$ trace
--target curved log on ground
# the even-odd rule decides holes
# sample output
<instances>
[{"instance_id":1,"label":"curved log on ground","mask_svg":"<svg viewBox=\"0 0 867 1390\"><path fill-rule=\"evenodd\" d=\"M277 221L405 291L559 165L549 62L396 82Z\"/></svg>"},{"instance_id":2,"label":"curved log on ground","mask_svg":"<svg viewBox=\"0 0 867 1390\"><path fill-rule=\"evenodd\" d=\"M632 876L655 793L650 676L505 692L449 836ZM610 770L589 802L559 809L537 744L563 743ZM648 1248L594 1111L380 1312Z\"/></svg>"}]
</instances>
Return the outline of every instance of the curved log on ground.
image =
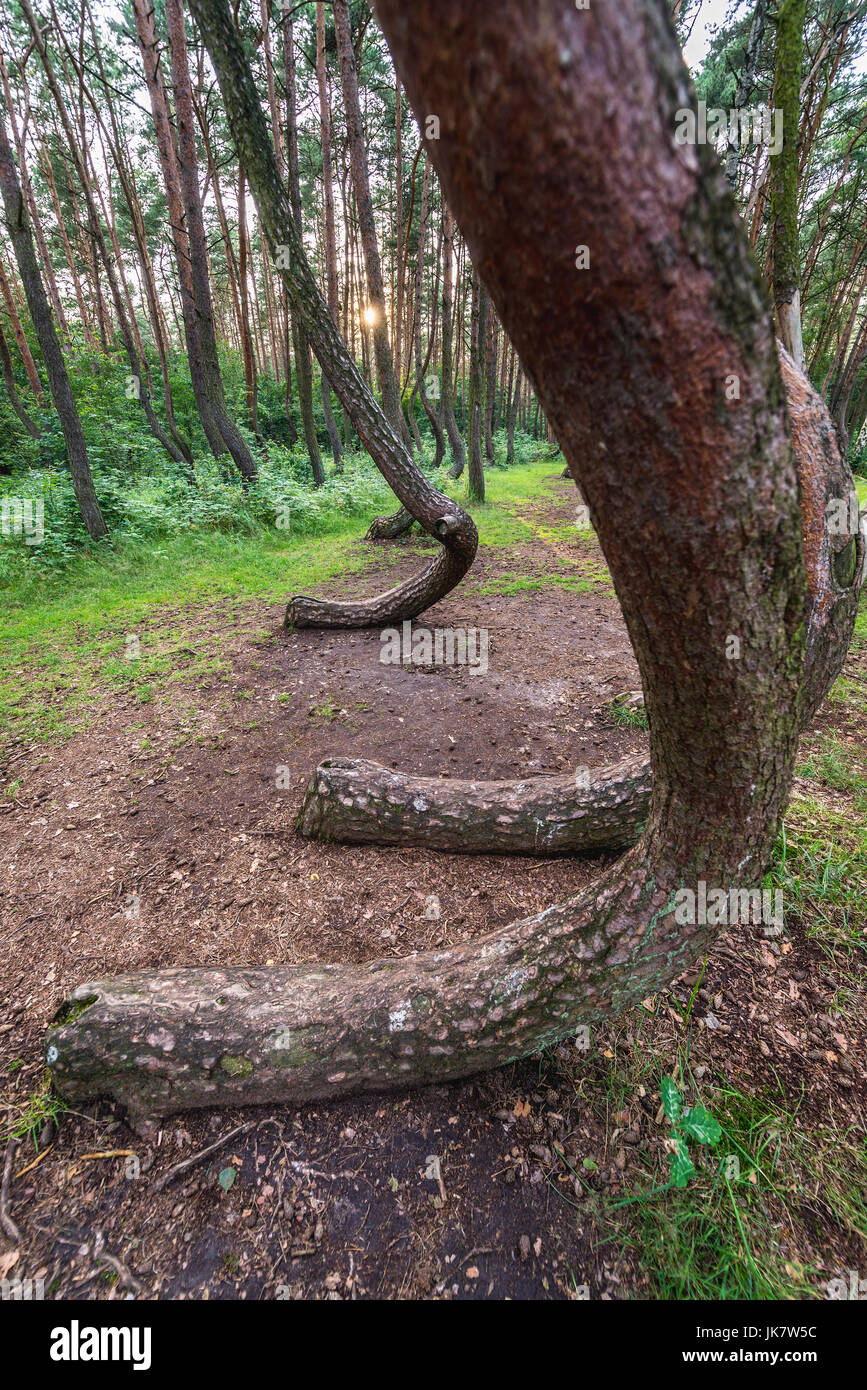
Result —
<instances>
[{"instance_id":1,"label":"curved log on ground","mask_svg":"<svg viewBox=\"0 0 867 1390\"><path fill-rule=\"evenodd\" d=\"M406 508L402 508L392 515L376 517L370 525L364 539L370 541L395 539L409 531L413 524L415 519Z\"/></svg>"},{"instance_id":2,"label":"curved log on ground","mask_svg":"<svg viewBox=\"0 0 867 1390\"><path fill-rule=\"evenodd\" d=\"M460 853L553 855L619 847L635 843L647 819L650 804L651 760L637 756L618 764L565 776L502 780L437 779L401 773L372 762L347 758L326 760L318 766L308 787L296 826L301 835L337 842L412 846ZM809 608L803 683L802 725L812 718L842 668L856 617L864 559L864 539L848 524L858 513L854 481L824 402L778 342L791 433L800 483L802 528Z\"/></svg>"},{"instance_id":3,"label":"curved log on ground","mask_svg":"<svg viewBox=\"0 0 867 1390\"><path fill-rule=\"evenodd\" d=\"M468 0L378 0L377 12L417 119L436 111L441 132L429 151L482 278L587 500L640 667L650 725L652 792L647 828L637 844L576 897L454 948L358 966L149 971L78 987L49 1032L47 1061L60 1093L72 1100L111 1094L139 1121L183 1107L305 1099L458 1077L526 1055L637 1002L675 977L709 948L720 927L678 910L681 891L760 889L789 794L802 717L807 601L798 483L770 314L758 270L724 175L709 148L676 145L675 115L692 97L665 0L600 0L582 11L570 0L503 0L495 8ZM230 114L234 87L258 111L252 75L225 0L192 0ZM261 176L262 113L236 136L251 183ZM575 269L575 243L590 245L592 273ZM724 395L731 374L740 382L737 402Z\"/></svg>"},{"instance_id":4,"label":"curved log on ground","mask_svg":"<svg viewBox=\"0 0 867 1390\"><path fill-rule=\"evenodd\" d=\"M404 775L371 761L334 758L322 762L310 781L296 826L304 836L343 842L416 846L452 852L554 855L634 844L646 823L650 802L651 781L649 760L639 756L593 772L586 768L570 775L546 776L490 782Z\"/></svg>"}]
</instances>

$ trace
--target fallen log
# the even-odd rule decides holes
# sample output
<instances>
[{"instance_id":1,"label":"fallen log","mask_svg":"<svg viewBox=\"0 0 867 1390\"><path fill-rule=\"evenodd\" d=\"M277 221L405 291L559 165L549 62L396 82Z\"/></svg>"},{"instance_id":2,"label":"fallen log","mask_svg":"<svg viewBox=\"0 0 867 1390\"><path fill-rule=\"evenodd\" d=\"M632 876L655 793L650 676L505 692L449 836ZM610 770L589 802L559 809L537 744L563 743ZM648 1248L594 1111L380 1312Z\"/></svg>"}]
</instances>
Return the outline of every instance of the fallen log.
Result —
<instances>
[{"instance_id":1,"label":"fallen log","mask_svg":"<svg viewBox=\"0 0 867 1390\"><path fill-rule=\"evenodd\" d=\"M571 774L499 781L450 779L407 775L366 760L334 758L321 762L309 784L296 826L301 835L343 842L416 846L449 852L515 854L546 856L632 845L646 824L650 804L651 772L649 759L636 756L597 770L581 767Z\"/></svg>"}]
</instances>

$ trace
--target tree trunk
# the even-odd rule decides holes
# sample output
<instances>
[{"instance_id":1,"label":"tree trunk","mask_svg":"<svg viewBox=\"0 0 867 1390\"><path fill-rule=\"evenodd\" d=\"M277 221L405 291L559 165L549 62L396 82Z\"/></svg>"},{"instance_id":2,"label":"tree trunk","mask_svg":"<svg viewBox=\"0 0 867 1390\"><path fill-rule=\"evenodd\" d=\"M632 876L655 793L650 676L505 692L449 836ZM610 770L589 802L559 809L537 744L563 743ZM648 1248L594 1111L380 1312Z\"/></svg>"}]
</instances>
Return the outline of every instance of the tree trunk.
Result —
<instances>
[{"instance_id":1,"label":"tree trunk","mask_svg":"<svg viewBox=\"0 0 867 1390\"><path fill-rule=\"evenodd\" d=\"M246 181L243 167L238 168L238 240L239 244L238 269L240 300L240 323L248 418L250 426L255 435L259 436L258 413L258 387L257 370L250 324L249 295L249 256L248 233L246 222Z\"/></svg>"},{"instance_id":2,"label":"tree trunk","mask_svg":"<svg viewBox=\"0 0 867 1390\"><path fill-rule=\"evenodd\" d=\"M320 108L320 125L323 169L324 244L328 308L336 326L339 326L339 298L331 146L331 126L326 57L324 3L316 3L316 61ZM323 373L320 384L323 411L331 445L335 470L340 472L342 465L342 449L339 431L332 411L330 386Z\"/></svg>"},{"instance_id":3,"label":"tree trunk","mask_svg":"<svg viewBox=\"0 0 867 1390\"><path fill-rule=\"evenodd\" d=\"M7 342L0 322L0 363L10 403L19 420L32 438L36 439L40 437L40 430L26 410L20 399L15 380L12 360Z\"/></svg>"},{"instance_id":4,"label":"tree trunk","mask_svg":"<svg viewBox=\"0 0 867 1390\"><path fill-rule=\"evenodd\" d=\"M299 403L302 420L302 426L315 486L321 486L325 479L313 413L312 376L309 340L303 325L296 313L292 315L292 329ZM289 195L296 228L300 239L303 229L303 213L301 203L297 132L295 59L294 54L294 29L292 15L290 11L284 19L284 68L286 95L287 143Z\"/></svg>"},{"instance_id":5,"label":"tree trunk","mask_svg":"<svg viewBox=\"0 0 867 1390\"><path fill-rule=\"evenodd\" d=\"M152 0L131 0L146 84L149 94L158 151L166 195L178 280L183 327L192 387L201 424L212 453L217 459L227 451L215 418L202 352L192 278L190 244L186 224L175 140L159 53L159 46Z\"/></svg>"},{"instance_id":6,"label":"tree trunk","mask_svg":"<svg viewBox=\"0 0 867 1390\"><path fill-rule=\"evenodd\" d=\"M191 281L205 385L213 422L232 457L244 482L249 483L257 478L257 469L254 457L229 413L225 400L218 354L209 279L207 246L198 181L194 115L187 51L183 0L166 0L166 14L177 127L177 163L189 245Z\"/></svg>"},{"instance_id":7,"label":"tree trunk","mask_svg":"<svg viewBox=\"0 0 867 1390\"><path fill-rule=\"evenodd\" d=\"M0 258L0 290L10 321L16 343L24 364L31 390L40 405L45 405L45 396L30 348L25 335L12 293L10 284L3 267L2 258Z\"/></svg>"},{"instance_id":8,"label":"tree trunk","mask_svg":"<svg viewBox=\"0 0 867 1390\"><path fill-rule=\"evenodd\" d=\"M514 463L515 456L514 447L515 432L522 381L522 370L520 362L516 360L516 372L513 396L509 408L507 427L507 451L506 464L510 465Z\"/></svg>"},{"instance_id":9,"label":"tree trunk","mask_svg":"<svg viewBox=\"0 0 867 1390\"><path fill-rule=\"evenodd\" d=\"M390 343L381 264L370 191L369 177L348 6L347 0L334 0L333 10L338 59L340 67L351 169L366 272L369 310L373 317L371 327L378 382L385 414L402 439L406 440L406 427L403 420Z\"/></svg>"},{"instance_id":10,"label":"tree trunk","mask_svg":"<svg viewBox=\"0 0 867 1390\"><path fill-rule=\"evenodd\" d=\"M440 468L445 448L443 430L436 411L429 399L424 374L426 369L422 357L422 301L424 254L430 191L431 165L425 156L421 205L420 210L413 318L413 335L416 372L416 388L435 440L434 468ZM434 329L431 329L431 347Z\"/></svg>"},{"instance_id":11,"label":"tree trunk","mask_svg":"<svg viewBox=\"0 0 867 1390\"><path fill-rule=\"evenodd\" d=\"M453 277L454 241L454 218L444 201L443 214L443 271L442 318L441 405L443 422L449 441L453 460L449 475L453 478L459 478L467 464L463 439L455 418L454 407L452 342L453 338Z\"/></svg>"},{"instance_id":12,"label":"tree trunk","mask_svg":"<svg viewBox=\"0 0 867 1390\"><path fill-rule=\"evenodd\" d=\"M798 220L798 144L800 117L800 94L806 0L782 0L777 17L776 58L774 85L774 106L782 112L782 143L779 152L770 156L771 184L771 241L773 265L773 293L780 338L799 370L803 370L804 360L800 302L801 271Z\"/></svg>"},{"instance_id":13,"label":"tree trunk","mask_svg":"<svg viewBox=\"0 0 867 1390\"><path fill-rule=\"evenodd\" d=\"M708 950L720 927L680 911L683 891L760 889L787 802L801 722L808 601L798 480L777 353L758 272L722 170L706 146L685 161L670 134L686 92L682 61L663 0L628 0L578 13L572 0L503 0L495 9L469 0L379 0L377 11L417 120L435 110L448 136L430 153L478 269L588 501L640 666L650 727L652 790L647 828L637 845L574 898L457 947L355 966L153 971L81 985L62 1008L48 1038L47 1061L61 1093L71 1101L108 1092L139 1121L186 1106L289 1101L461 1076L513 1060L626 1009L676 977ZM295 228L278 183L248 65L224 0L192 0L220 80L224 103L270 238L277 245ZM593 280L573 267L575 233L593 208ZM621 140L623 103L644 113L642 141ZM298 248L290 246L291 282L309 277ZM723 384L732 372L740 379L740 399L726 403ZM576 391L575 343L595 344L581 359L581 389ZM642 468L634 467L635 440L642 443Z\"/></svg>"},{"instance_id":14,"label":"tree trunk","mask_svg":"<svg viewBox=\"0 0 867 1390\"><path fill-rule=\"evenodd\" d=\"M90 537L96 541L107 535L107 529L100 510L93 483L83 430L73 397L60 346L39 269L36 254L12 152L3 122L0 118L0 191L4 205L6 225L10 235L30 314L42 354L52 398L59 418L67 449L73 486L83 521Z\"/></svg>"},{"instance_id":15,"label":"tree trunk","mask_svg":"<svg viewBox=\"0 0 867 1390\"><path fill-rule=\"evenodd\" d=\"M734 109L739 111L747 105L754 90L760 49L766 25L769 0L756 0L756 4L751 22L743 67L739 78L734 101ZM733 191L737 189L739 166L739 146L730 140L726 158L726 175Z\"/></svg>"},{"instance_id":16,"label":"tree trunk","mask_svg":"<svg viewBox=\"0 0 867 1390\"><path fill-rule=\"evenodd\" d=\"M469 440L468 495L473 501L484 501L485 492L484 467L482 452L482 419L484 411L484 360L488 314L488 294L474 267L471 320L471 341L469 383Z\"/></svg>"}]
</instances>

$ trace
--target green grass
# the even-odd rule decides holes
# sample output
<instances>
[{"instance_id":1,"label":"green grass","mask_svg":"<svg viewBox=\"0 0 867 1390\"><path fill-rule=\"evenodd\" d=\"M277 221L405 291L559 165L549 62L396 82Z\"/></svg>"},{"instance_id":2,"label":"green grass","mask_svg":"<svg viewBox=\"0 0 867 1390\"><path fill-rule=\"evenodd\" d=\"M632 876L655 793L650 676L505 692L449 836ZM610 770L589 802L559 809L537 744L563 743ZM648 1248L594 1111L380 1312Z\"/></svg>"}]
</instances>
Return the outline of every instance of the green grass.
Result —
<instances>
[{"instance_id":1,"label":"green grass","mask_svg":"<svg viewBox=\"0 0 867 1390\"><path fill-rule=\"evenodd\" d=\"M326 518L325 530L317 536L297 535L266 526L246 534L200 529L144 542L119 539L110 546L79 552L60 573L34 569L17 572L6 588L0 618L0 637L4 658L0 681L0 725L7 740L68 738L90 722L99 703L113 692L131 691L144 707L168 684L227 680L231 669L222 652L234 639L236 622L254 601L282 603L295 593L314 593L330 580L357 574L370 565L397 564L406 555L403 549L369 548L360 541L376 509L369 506L355 515L336 510ZM532 526L521 518L521 507L537 500L557 462L547 459L486 474L487 501L480 505L469 504L485 546L502 546L534 535ZM220 604L220 624L200 622L200 608ZM450 493L467 506L464 479L447 484ZM128 660L130 636L139 638L139 659ZM430 545L425 537L417 548L422 554Z\"/></svg>"},{"instance_id":2,"label":"green grass","mask_svg":"<svg viewBox=\"0 0 867 1390\"><path fill-rule=\"evenodd\" d=\"M805 1230L814 1222L832 1223L849 1236L867 1241L867 1153L862 1136L804 1124L799 1118L805 1097L789 1102L781 1087L750 1095L725 1082L706 1088L702 1099L722 1126L722 1137L716 1148L697 1158L698 1173L684 1191L663 1190L667 1174L661 1166L623 1205L613 1204L608 1213L618 1231L612 1239L623 1250L633 1250L650 1281L649 1295L655 1299L716 1301L821 1297L830 1274L813 1261Z\"/></svg>"}]
</instances>

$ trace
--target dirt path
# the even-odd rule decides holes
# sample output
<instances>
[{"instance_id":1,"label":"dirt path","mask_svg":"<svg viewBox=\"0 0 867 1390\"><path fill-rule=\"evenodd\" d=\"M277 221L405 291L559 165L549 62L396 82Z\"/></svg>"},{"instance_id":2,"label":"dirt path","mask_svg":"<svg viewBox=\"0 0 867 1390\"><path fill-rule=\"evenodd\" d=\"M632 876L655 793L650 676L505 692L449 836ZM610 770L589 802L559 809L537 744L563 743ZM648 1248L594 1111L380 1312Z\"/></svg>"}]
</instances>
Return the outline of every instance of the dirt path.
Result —
<instances>
[{"instance_id":1,"label":"dirt path","mask_svg":"<svg viewBox=\"0 0 867 1390\"><path fill-rule=\"evenodd\" d=\"M646 734L613 726L603 705L639 680L616 599L588 551L539 541L481 553L466 584L423 617L424 627L488 629L488 670L383 665L379 632L285 634L276 604L221 605L154 615L154 633L195 631L192 643L218 639L222 666L209 678L166 682L146 704L134 688L96 692L91 726L65 744L17 751L14 772L22 787L0 814L3 901L0 1070L13 1120L40 1094L43 1033L60 997L85 978L151 966L362 960L461 941L567 896L598 873L604 859L508 861L310 844L294 836L293 822L308 775L323 756L349 753L432 775L499 777L605 763L644 746ZM104 1105L63 1117L51 1151L13 1186L15 1218L25 1235L14 1273L41 1278L61 1297L123 1296L128 1278L147 1295L166 1297L576 1297L641 1297L648 1277L631 1259L607 1250L604 1205L661 1142L651 1088L617 1104L606 1080L615 1030L583 1054L571 1047L480 1080L405 1095L290 1110L193 1115L170 1120L150 1151ZM784 1033L805 1025L798 999L821 1011L824 982L816 952L807 942L768 969L766 944L737 927L723 941L702 984L698 1013L717 1012L719 1028L702 1027L693 1051L710 1065L725 1053L747 1076L767 1069L754 1019L762 1014ZM832 1083L837 1113L859 1117L865 1090L861 1062L845 1072L826 1062L813 1066L816 1107ZM376 592L419 565L420 543L376 555L352 591ZM161 1192L154 1185L167 1169L248 1119L255 1126ZM536 515L562 528L575 507L572 484L560 483ZM775 1062L785 1077L807 1063L772 1030ZM678 1044L662 1010L658 1046ZM16 1166L22 1170L37 1156L25 1141ZM545 587L519 589L515 575L539 579ZM104 1248L128 1274L98 1258ZM680 982L685 1003L695 980Z\"/></svg>"}]
</instances>

